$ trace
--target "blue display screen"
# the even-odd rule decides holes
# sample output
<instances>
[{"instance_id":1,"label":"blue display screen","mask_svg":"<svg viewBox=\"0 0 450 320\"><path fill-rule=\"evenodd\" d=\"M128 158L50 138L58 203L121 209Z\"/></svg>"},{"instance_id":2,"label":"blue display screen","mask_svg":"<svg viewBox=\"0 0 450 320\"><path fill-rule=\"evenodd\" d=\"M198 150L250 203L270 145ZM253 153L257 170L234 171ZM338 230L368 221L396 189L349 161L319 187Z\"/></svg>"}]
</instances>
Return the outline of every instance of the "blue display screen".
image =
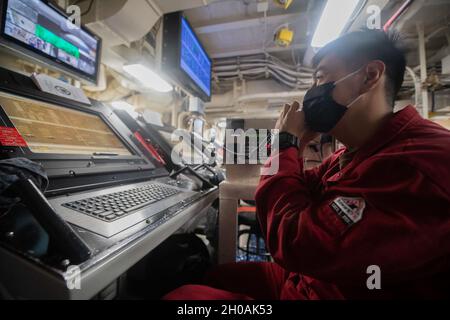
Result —
<instances>
[{"instance_id":1,"label":"blue display screen","mask_svg":"<svg viewBox=\"0 0 450 320\"><path fill-rule=\"evenodd\" d=\"M202 47L196 36L192 30L184 17L182 17L181 44L180 66L203 92L209 97L211 94L211 62L207 54Z\"/></svg>"}]
</instances>

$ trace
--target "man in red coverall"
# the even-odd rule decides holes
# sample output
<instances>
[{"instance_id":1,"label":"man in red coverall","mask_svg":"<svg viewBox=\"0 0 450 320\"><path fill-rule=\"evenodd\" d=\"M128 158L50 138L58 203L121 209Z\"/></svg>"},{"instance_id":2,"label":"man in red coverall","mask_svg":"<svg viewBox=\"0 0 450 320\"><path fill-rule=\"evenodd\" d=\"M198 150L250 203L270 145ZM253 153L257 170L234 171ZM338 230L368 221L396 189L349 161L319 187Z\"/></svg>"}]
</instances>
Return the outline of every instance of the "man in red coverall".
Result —
<instances>
[{"instance_id":1,"label":"man in red coverall","mask_svg":"<svg viewBox=\"0 0 450 320\"><path fill-rule=\"evenodd\" d=\"M205 286L184 286L167 295L167 299L307 299L440 298L450 296L450 132L440 126L422 118L412 105L394 114L394 100L402 84L406 65L404 54L396 47L394 39L380 31L358 31L344 36L321 49L315 58L315 84L305 97L302 112L297 103L285 107L277 125L280 130L279 172L272 176L263 176L256 194L257 212L261 227L266 237L266 244L276 263L253 263L221 265L210 273ZM316 132L329 132L347 147L338 151L317 169L303 171L302 153L309 141L314 138ZM299 147L288 143L286 137L298 137ZM374 269L378 273L378 283L374 288L371 278Z\"/></svg>"}]
</instances>

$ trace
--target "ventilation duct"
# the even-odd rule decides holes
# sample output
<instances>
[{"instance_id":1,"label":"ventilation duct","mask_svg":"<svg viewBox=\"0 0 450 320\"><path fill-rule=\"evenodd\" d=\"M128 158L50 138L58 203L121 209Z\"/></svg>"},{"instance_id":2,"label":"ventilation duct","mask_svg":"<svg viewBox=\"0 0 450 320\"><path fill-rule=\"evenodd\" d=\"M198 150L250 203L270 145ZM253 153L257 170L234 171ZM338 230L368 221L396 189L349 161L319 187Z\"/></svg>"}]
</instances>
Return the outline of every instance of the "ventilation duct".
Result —
<instances>
[{"instance_id":1,"label":"ventilation duct","mask_svg":"<svg viewBox=\"0 0 450 320\"><path fill-rule=\"evenodd\" d=\"M84 23L102 38L104 47L110 47L124 44L128 46L133 42L143 38L147 34L162 15L162 11L151 0L134 0L130 1L124 0L96 0L90 12L86 14L83 18Z\"/></svg>"}]
</instances>

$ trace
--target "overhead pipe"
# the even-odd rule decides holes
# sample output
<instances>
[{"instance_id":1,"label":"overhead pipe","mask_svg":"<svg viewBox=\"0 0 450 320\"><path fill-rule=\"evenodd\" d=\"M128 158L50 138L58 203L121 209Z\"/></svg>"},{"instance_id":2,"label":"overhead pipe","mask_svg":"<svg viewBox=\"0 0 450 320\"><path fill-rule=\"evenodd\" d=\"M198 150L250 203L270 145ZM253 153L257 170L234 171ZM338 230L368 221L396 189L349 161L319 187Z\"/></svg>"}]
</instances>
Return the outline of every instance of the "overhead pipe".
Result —
<instances>
[{"instance_id":1,"label":"overhead pipe","mask_svg":"<svg viewBox=\"0 0 450 320\"><path fill-rule=\"evenodd\" d=\"M302 81L299 79L292 78L285 75L281 75L273 70L269 69L268 70L260 68L261 69L253 70L241 71L239 75L252 75L256 74L264 75L267 71L271 76L285 85L292 88L297 88L308 89L311 85L311 83ZM231 81L238 80L239 76L232 73L226 73L224 74L231 77L227 79L223 79L223 81Z\"/></svg>"},{"instance_id":2,"label":"overhead pipe","mask_svg":"<svg viewBox=\"0 0 450 320\"><path fill-rule=\"evenodd\" d=\"M231 77L238 77L244 75L262 73L273 72L284 78L289 81L297 83L298 82L302 83L303 82L309 84L312 78L312 74L300 73L292 72L285 72L286 70L278 66L272 65L255 64L251 66L249 65L245 65L245 68L239 68L239 70L237 66L231 66L227 68L221 68L221 71L214 70L214 74L216 78ZM228 79L221 79L224 80L230 80Z\"/></svg>"},{"instance_id":3,"label":"overhead pipe","mask_svg":"<svg viewBox=\"0 0 450 320\"><path fill-rule=\"evenodd\" d=\"M424 26L421 22L416 24L418 35L418 43L420 66L420 79L421 83L425 83L428 77L427 72L427 61L426 52L425 39ZM422 91L422 114L424 118L428 118L429 105L428 96L428 92L427 88L422 88L421 93Z\"/></svg>"},{"instance_id":4,"label":"overhead pipe","mask_svg":"<svg viewBox=\"0 0 450 320\"><path fill-rule=\"evenodd\" d=\"M236 71L250 68L263 67L270 67L275 68L281 71L288 73L293 76L298 77L303 77L307 78L311 77L312 73L304 72L300 72L284 67L281 66L271 62L267 63L268 62L261 62L257 63L253 63L234 65L224 65L212 67L214 72L227 71L231 71L235 70Z\"/></svg>"},{"instance_id":5,"label":"overhead pipe","mask_svg":"<svg viewBox=\"0 0 450 320\"><path fill-rule=\"evenodd\" d=\"M238 64L236 60L231 61L226 62L228 63L220 62L215 62L214 67L233 66L238 65L242 66L244 64L255 64L259 63L275 65L286 69L291 71L292 72L302 72L308 74L312 74L313 70L309 68L301 66L295 66L289 65L285 63L281 64L282 63L277 63L271 60L263 59L247 59L243 60L239 60Z\"/></svg>"},{"instance_id":6,"label":"overhead pipe","mask_svg":"<svg viewBox=\"0 0 450 320\"><path fill-rule=\"evenodd\" d=\"M428 42L435 36L443 31L445 31L449 29L449 27L447 24L446 26L439 28L436 30L432 32L426 37L425 41L426 43Z\"/></svg>"},{"instance_id":7,"label":"overhead pipe","mask_svg":"<svg viewBox=\"0 0 450 320\"><path fill-rule=\"evenodd\" d=\"M406 11L408 7L412 4L413 0L408 0L403 3L403 4L394 14L386 23L383 27L384 32L387 32L394 22Z\"/></svg>"},{"instance_id":8,"label":"overhead pipe","mask_svg":"<svg viewBox=\"0 0 450 320\"><path fill-rule=\"evenodd\" d=\"M414 84L415 96L415 106L418 107L420 102L419 96L420 94L421 84L419 79L413 69L409 67L406 67L406 70L413 80Z\"/></svg>"},{"instance_id":9,"label":"overhead pipe","mask_svg":"<svg viewBox=\"0 0 450 320\"><path fill-rule=\"evenodd\" d=\"M289 99L294 98L303 99L304 95L306 94L306 90L295 90L297 91L278 92L264 93L260 93L244 95L236 99L233 99L231 91L225 94L218 96L213 97L213 100L209 103L205 104L205 111L209 112L220 109L225 109L231 111L239 107L243 103L274 99Z\"/></svg>"},{"instance_id":10,"label":"overhead pipe","mask_svg":"<svg viewBox=\"0 0 450 320\"><path fill-rule=\"evenodd\" d=\"M307 91L289 91L291 92L286 92L266 93L262 93L246 95L241 97L236 100L237 103L240 103L252 101L257 101L269 99L284 98L303 98L306 92Z\"/></svg>"},{"instance_id":11,"label":"overhead pipe","mask_svg":"<svg viewBox=\"0 0 450 320\"><path fill-rule=\"evenodd\" d=\"M228 59L217 62L215 62L213 69L214 76L219 86L222 82L222 87L223 86L232 81L253 78L267 78L270 76L276 81L293 89L307 89L311 86L312 70L302 67L295 66L295 67L274 59L269 60L269 55L265 59L257 58L244 58Z\"/></svg>"}]
</instances>

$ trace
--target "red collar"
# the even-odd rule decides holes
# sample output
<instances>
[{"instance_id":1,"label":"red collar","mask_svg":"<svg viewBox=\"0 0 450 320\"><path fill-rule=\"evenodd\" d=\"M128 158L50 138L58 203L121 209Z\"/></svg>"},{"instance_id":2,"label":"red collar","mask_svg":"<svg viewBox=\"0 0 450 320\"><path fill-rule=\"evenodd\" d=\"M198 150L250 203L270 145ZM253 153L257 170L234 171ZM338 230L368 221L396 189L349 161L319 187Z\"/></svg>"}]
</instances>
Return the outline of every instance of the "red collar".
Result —
<instances>
[{"instance_id":1,"label":"red collar","mask_svg":"<svg viewBox=\"0 0 450 320\"><path fill-rule=\"evenodd\" d=\"M392 116L387 121L369 141L369 142L359 149L355 155L354 161L357 162L369 157L375 153L380 149L391 141L401 133L413 123L421 119L421 117L417 111L414 106L410 105L400 111L396 113Z\"/></svg>"},{"instance_id":2,"label":"red collar","mask_svg":"<svg viewBox=\"0 0 450 320\"><path fill-rule=\"evenodd\" d=\"M358 150L356 152L352 161L336 174L327 180L330 181L335 181L340 179L345 173L353 168L361 162L374 154L384 146L391 141L413 123L421 119L421 117L414 107L410 105L398 112L392 115L382 126L370 141ZM346 151L346 149L342 149L334 154L336 156L331 167L338 165L339 161L339 156Z\"/></svg>"}]
</instances>

